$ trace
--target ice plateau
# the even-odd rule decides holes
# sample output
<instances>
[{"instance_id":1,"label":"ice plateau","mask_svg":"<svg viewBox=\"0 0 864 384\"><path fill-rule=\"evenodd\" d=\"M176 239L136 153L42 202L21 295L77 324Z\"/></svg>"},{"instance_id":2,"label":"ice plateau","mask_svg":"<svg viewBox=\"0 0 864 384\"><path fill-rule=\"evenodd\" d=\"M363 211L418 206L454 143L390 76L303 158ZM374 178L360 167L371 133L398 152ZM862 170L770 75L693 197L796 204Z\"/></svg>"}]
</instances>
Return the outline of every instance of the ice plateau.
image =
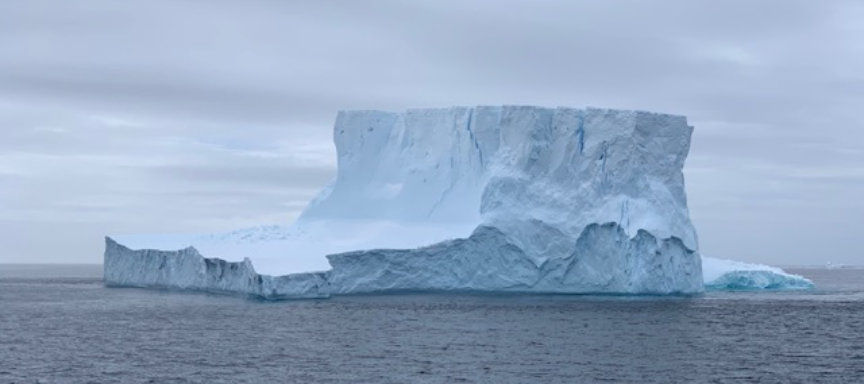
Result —
<instances>
[{"instance_id":1,"label":"ice plateau","mask_svg":"<svg viewBox=\"0 0 864 384\"><path fill-rule=\"evenodd\" d=\"M724 285L750 284L755 288L777 287L788 275L774 273L766 283L762 270L731 263L709 263L711 275L704 277L696 232L689 218L682 172L693 130L682 116L635 111L508 106L409 110L402 113L375 111L343 111L338 114L333 134L338 158L337 177L310 203L294 224L240 230L224 234L192 236L125 236L106 239L104 278L108 286L160 287L240 293L268 299L320 297L341 294L404 291L467 291L646 294L691 294Z\"/></svg>"}]
</instances>

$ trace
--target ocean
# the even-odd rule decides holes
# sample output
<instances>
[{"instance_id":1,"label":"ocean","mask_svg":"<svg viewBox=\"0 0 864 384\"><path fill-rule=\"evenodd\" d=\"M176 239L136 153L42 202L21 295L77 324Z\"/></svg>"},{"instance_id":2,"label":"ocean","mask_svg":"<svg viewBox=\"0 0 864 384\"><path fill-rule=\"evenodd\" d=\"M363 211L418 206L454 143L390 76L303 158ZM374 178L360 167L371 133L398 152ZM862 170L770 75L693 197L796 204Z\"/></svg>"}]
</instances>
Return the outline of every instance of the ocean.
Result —
<instances>
[{"instance_id":1,"label":"ocean","mask_svg":"<svg viewBox=\"0 0 864 384\"><path fill-rule=\"evenodd\" d=\"M647 297L551 295L393 295L340 297L324 300L265 302L230 296L124 288L103 288L100 265L44 266L0 265L0 383L599 383L864 383L864 269L803 269L790 271L811 278L817 285L816 290L792 292L716 292L694 297Z\"/></svg>"}]
</instances>

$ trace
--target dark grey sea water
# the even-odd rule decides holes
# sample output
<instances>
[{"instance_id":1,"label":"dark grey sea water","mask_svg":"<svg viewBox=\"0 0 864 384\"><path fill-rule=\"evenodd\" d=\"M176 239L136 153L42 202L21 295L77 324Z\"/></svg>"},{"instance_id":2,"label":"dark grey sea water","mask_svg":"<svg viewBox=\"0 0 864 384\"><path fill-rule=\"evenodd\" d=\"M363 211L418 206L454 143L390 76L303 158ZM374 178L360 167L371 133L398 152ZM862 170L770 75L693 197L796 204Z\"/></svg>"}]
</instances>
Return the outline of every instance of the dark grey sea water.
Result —
<instances>
[{"instance_id":1,"label":"dark grey sea water","mask_svg":"<svg viewBox=\"0 0 864 384\"><path fill-rule=\"evenodd\" d=\"M0 383L343 383L752 383L864 383L864 270L797 270L817 282L819 289L807 292L742 293L713 293L694 298L555 296L418 295L345 297L326 300L267 303L232 297L134 289L103 289L100 266L21 267L0 265Z\"/></svg>"}]
</instances>

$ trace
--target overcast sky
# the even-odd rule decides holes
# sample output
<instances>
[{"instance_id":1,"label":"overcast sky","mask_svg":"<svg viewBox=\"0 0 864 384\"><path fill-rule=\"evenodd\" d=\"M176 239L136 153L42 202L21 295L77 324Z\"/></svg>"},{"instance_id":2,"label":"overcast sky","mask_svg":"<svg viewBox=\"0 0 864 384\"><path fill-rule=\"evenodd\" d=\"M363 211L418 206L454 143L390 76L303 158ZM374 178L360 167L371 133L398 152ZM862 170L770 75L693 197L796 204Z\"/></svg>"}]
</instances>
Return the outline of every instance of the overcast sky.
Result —
<instances>
[{"instance_id":1,"label":"overcast sky","mask_svg":"<svg viewBox=\"0 0 864 384\"><path fill-rule=\"evenodd\" d=\"M335 152L329 136L337 110L508 104L639 109L686 115L696 131L685 171L691 215L699 233L703 255L776 264L864 263L864 107L864 1L425 1L72 1L4 0L0 6L0 262L101 262L104 234L220 231L267 223L289 223L335 172Z\"/></svg>"}]
</instances>

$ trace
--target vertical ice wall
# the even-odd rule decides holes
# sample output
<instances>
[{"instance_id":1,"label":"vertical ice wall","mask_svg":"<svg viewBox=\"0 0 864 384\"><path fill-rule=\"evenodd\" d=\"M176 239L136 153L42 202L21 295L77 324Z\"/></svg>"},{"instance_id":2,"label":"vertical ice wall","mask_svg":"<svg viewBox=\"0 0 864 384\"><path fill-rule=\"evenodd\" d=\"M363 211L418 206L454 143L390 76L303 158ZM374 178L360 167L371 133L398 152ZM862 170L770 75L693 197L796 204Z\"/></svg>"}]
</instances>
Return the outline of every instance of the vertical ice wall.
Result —
<instances>
[{"instance_id":1,"label":"vertical ice wall","mask_svg":"<svg viewBox=\"0 0 864 384\"><path fill-rule=\"evenodd\" d=\"M339 112L335 126L334 139L338 155L338 169L335 184L320 198L310 204L301 217L301 221L319 219L344 219L387 220L416 222L479 221L480 194L486 169L483 159L483 149L493 154L497 147L481 148L480 143L490 147L494 140L484 140L477 135L494 136L498 132L482 132L493 126L480 123L483 119L475 119L475 114L485 114L497 110L486 108L450 108L437 110L410 110L403 114L374 111Z\"/></svg>"},{"instance_id":2,"label":"vertical ice wall","mask_svg":"<svg viewBox=\"0 0 864 384\"><path fill-rule=\"evenodd\" d=\"M688 151L692 130L684 117L634 111L506 106L409 110L404 113L373 111L340 112L335 125L334 138L338 155L338 175L333 184L305 210L300 221L323 219L367 219L418 222L454 221L483 223L518 231L533 231L525 223L541 223L576 238L589 223L618 222L631 237L641 228L660 238L677 237L690 249L698 250L696 233L689 219L682 171Z\"/></svg>"}]
</instances>

